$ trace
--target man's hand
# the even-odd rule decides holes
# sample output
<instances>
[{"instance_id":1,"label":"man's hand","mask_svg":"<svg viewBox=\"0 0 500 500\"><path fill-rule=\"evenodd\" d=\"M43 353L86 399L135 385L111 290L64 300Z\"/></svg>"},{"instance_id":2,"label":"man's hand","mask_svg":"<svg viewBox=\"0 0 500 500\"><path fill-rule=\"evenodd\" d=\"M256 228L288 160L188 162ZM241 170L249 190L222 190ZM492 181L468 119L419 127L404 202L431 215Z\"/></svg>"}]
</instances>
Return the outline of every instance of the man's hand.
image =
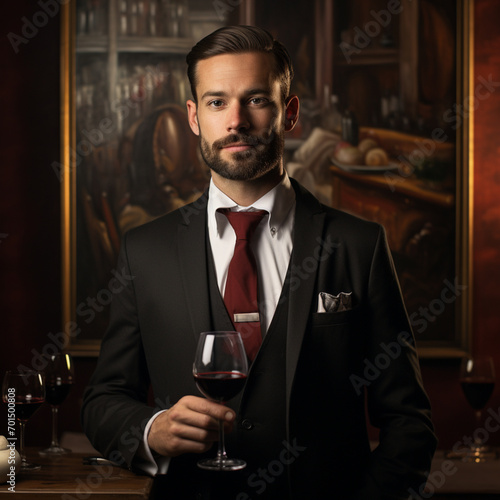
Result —
<instances>
[{"instance_id":1,"label":"man's hand","mask_svg":"<svg viewBox=\"0 0 500 500\"><path fill-rule=\"evenodd\" d=\"M148 435L148 444L151 449L164 456L174 457L184 453L201 453L210 449L213 443L218 440L218 420L224 420L227 431L231 430L236 415L233 410L222 405L200 397L192 396L185 396L168 410L160 414L154 421Z\"/></svg>"}]
</instances>

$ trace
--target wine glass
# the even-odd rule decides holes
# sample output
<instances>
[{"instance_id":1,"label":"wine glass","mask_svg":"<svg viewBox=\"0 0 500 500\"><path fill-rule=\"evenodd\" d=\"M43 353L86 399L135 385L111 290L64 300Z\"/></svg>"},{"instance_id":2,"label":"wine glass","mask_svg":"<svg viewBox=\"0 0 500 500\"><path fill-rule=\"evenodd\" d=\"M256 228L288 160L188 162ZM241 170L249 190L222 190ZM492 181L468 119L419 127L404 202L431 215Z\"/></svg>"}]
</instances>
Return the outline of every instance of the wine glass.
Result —
<instances>
[{"instance_id":1,"label":"wine glass","mask_svg":"<svg viewBox=\"0 0 500 500\"><path fill-rule=\"evenodd\" d=\"M216 332L202 332L198 342L193 368L193 375L197 386L201 393L209 399L219 403L224 403L238 394L244 386L248 372L248 364L247 357L240 334L234 331ZM197 463L200 468L208 470L231 471L243 469L247 463L240 459L228 458L226 453L224 439L224 423L219 420L219 438L218 449L216 457L201 460Z\"/></svg>"},{"instance_id":2,"label":"wine glass","mask_svg":"<svg viewBox=\"0 0 500 500\"><path fill-rule=\"evenodd\" d=\"M19 445L19 451L21 458L20 471L26 471L39 469L41 465L30 463L26 460L25 449L25 425L29 418L38 410L45 400L45 382L42 372L27 370L25 371L7 371L4 376L2 388L2 398L4 403L8 404L9 414L9 420L11 414L15 412L15 418L19 423L20 428ZM8 430L9 439L15 440L15 429L9 425Z\"/></svg>"},{"instance_id":3,"label":"wine glass","mask_svg":"<svg viewBox=\"0 0 500 500\"><path fill-rule=\"evenodd\" d=\"M59 406L66 398L74 382L74 369L72 357L66 353L58 353L51 355L45 357L47 365L44 371L46 384L46 401L51 405L52 417L52 434L50 446L39 452L42 456L48 455L53 456L69 453L71 450L61 447L58 438L58 414Z\"/></svg>"},{"instance_id":4,"label":"wine glass","mask_svg":"<svg viewBox=\"0 0 500 500\"><path fill-rule=\"evenodd\" d=\"M460 374L460 383L465 396L470 406L475 410L476 422L476 428L480 429L482 418L482 411L486 405L493 391L495 382L495 377L494 364L492 358L488 356L482 357L466 357L462 359ZM476 432L474 434L474 441L461 460L469 462L482 462L487 460L496 458L496 453L482 441Z\"/></svg>"}]
</instances>

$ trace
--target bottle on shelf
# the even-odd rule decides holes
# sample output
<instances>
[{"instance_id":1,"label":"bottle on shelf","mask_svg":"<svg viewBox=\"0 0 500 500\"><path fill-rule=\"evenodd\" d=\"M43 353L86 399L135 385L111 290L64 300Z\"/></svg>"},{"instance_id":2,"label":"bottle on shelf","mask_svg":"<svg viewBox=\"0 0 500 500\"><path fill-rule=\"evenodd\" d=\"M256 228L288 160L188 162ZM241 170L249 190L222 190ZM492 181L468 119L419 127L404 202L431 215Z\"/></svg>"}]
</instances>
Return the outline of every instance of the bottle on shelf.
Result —
<instances>
[{"instance_id":1,"label":"bottle on shelf","mask_svg":"<svg viewBox=\"0 0 500 500\"><path fill-rule=\"evenodd\" d=\"M359 141L359 128L357 119L355 114L351 109L347 109L342 117L342 140L347 142L354 146L357 146Z\"/></svg>"},{"instance_id":2,"label":"bottle on shelf","mask_svg":"<svg viewBox=\"0 0 500 500\"><path fill-rule=\"evenodd\" d=\"M321 124L323 129L327 130L334 133L339 134L341 133L342 122L342 116L338 108L338 99L337 95L330 95L329 91L328 86L325 86L325 97L324 95L325 102L323 111Z\"/></svg>"}]
</instances>

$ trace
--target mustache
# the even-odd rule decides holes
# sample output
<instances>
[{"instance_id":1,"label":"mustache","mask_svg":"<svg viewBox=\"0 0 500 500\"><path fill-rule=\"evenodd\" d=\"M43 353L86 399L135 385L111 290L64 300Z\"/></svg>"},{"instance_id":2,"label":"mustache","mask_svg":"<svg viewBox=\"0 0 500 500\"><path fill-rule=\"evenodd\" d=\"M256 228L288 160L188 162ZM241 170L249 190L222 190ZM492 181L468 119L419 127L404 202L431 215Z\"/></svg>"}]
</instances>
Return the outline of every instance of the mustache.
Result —
<instances>
[{"instance_id":1,"label":"mustache","mask_svg":"<svg viewBox=\"0 0 500 500\"><path fill-rule=\"evenodd\" d=\"M213 149L221 149L227 146L234 144L243 144L252 146L256 146L260 144L269 144L269 137L261 137L245 134L231 134L224 138L214 141L213 146L212 144Z\"/></svg>"}]
</instances>

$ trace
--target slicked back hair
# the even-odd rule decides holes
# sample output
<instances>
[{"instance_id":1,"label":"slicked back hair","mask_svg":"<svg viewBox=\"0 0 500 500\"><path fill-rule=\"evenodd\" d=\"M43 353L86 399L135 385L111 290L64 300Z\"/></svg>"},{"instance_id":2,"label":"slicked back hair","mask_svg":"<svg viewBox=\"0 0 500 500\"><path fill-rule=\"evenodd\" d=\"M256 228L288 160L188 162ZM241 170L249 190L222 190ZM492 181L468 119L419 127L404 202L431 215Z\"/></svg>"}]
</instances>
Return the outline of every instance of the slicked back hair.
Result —
<instances>
[{"instance_id":1,"label":"slicked back hair","mask_svg":"<svg viewBox=\"0 0 500 500\"><path fill-rule=\"evenodd\" d=\"M197 102L196 88L197 78L196 71L198 62L217 55L228 54L237 54L251 52L259 52L274 55L274 72L280 83L283 102L289 94L293 74L293 65L289 54L285 47L264 29L252 26L231 26L218 29L201 40L194 46L186 58L188 66L187 72L194 101Z\"/></svg>"}]
</instances>

